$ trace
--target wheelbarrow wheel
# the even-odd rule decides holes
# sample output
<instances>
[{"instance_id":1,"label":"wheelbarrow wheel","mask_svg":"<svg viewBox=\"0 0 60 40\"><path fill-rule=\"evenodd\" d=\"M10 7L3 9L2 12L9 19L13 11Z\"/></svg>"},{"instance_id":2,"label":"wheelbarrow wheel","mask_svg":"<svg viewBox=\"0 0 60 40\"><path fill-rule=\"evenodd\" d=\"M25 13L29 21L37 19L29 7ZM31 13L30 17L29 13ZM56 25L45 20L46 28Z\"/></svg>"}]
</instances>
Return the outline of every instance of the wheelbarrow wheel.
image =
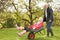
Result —
<instances>
[{"instance_id":1,"label":"wheelbarrow wheel","mask_svg":"<svg viewBox=\"0 0 60 40\"><path fill-rule=\"evenodd\" d=\"M35 34L32 32L31 31L28 35L28 39L31 40L33 40L35 38Z\"/></svg>"}]
</instances>

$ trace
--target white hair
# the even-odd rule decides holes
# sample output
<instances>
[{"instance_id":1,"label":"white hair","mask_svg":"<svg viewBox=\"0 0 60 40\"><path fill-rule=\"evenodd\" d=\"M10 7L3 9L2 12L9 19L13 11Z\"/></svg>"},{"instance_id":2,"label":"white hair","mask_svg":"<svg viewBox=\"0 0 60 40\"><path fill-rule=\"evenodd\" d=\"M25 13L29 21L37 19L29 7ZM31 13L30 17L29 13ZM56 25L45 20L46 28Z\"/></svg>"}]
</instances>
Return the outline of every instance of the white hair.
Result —
<instances>
[{"instance_id":1,"label":"white hair","mask_svg":"<svg viewBox=\"0 0 60 40\"><path fill-rule=\"evenodd\" d=\"M39 20L43 21L43 18L41 17L39 17Z\"/></svg>"}]
</instances>

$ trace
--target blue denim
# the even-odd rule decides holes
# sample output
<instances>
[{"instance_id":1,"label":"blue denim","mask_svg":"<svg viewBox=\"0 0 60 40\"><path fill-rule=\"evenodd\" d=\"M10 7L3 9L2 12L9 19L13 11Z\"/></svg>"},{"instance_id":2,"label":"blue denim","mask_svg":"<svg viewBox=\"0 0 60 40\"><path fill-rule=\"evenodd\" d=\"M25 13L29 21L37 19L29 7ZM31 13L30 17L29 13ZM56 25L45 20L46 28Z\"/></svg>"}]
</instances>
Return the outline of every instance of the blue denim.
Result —
<instances>
[{"instance_id":1,"label":"blue denim","mask_svg":"<svg viewBox=\"0 0 60 40\"><path fill-rule=\"evenodd\" d=\"M51 36L53 36L53 33L51 28L52 22L48 22L46 26L47 28L47 35L48 37L50 32Z\"/></svg>"},{"instance_id":2,"label":"blue denim","mask_svg":"<svg viewBox=\"0 0 60 40\"><path fill-rule=\"evenodd\" d=\"M51 29L52 22L48 22L46 26L48 31L52 30Z\"/></svg>"}]
</instances>

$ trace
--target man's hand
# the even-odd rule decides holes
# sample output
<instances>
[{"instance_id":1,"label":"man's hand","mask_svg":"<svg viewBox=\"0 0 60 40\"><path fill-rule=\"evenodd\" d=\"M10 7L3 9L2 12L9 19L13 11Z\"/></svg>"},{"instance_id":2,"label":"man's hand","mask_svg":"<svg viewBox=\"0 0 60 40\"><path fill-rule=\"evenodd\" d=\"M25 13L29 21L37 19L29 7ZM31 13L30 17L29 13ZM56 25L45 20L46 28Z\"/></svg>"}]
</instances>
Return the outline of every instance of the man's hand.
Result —
<instances>
[{"instance_id":1,"label":"man's hand","mask_svg":"<svg viewBox=\"0 0 60 40\"><path fill-rule=\"evenodd\" d=\"M51 22L51 20L48 21Z\"/></svg>"}]
</instances>

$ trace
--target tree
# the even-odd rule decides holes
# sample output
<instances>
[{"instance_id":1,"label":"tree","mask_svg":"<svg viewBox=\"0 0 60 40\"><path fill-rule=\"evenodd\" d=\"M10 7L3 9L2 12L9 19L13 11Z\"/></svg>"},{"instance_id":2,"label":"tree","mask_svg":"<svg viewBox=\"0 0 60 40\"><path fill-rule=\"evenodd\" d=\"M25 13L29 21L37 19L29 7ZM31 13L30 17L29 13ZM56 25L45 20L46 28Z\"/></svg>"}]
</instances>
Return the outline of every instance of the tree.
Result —
<instances>
[{"instance_id":1,"label":"tree","mask_svg":"<svg viewBox=\"0 0 60 40\"><path fill-rule=\"evenodd\" d=\"M11 1L12 0L0 0L0 12L5 12L10 5Z\"/></svg>"},{"instance_id":2,"label":"tree","mask_svg":"<svg viewBox=\"0 0 60 40\"><path fill-rule=\"evenodd\" d=\"M26 19L22 19L26 21L31 25L32 25L34 20L36 20L36 18L39 18L35 16L33 19L33 15L35 15L35 13L40 11L41 10L37 11L37 9L38 7L36 6L38 1L36 0L29 0L29 4L28 2L29 5L28 5L24 3L24 5L25 5L28 12L28 14L27 14L30 20ZM41 8L39 8L39 9L40 9ZM40 14L40 13L39 12L39 14Z\"/></svg>"},{"instance_id":3,"label":"tree","mask_svg":"<svg viewBox=\"0 0 60 40\"><path fill-rule=\"evenodd\" d=\"M46 0L47 3L52 2L54 1L52 0Z\"/></svg>"}]
</instances>

